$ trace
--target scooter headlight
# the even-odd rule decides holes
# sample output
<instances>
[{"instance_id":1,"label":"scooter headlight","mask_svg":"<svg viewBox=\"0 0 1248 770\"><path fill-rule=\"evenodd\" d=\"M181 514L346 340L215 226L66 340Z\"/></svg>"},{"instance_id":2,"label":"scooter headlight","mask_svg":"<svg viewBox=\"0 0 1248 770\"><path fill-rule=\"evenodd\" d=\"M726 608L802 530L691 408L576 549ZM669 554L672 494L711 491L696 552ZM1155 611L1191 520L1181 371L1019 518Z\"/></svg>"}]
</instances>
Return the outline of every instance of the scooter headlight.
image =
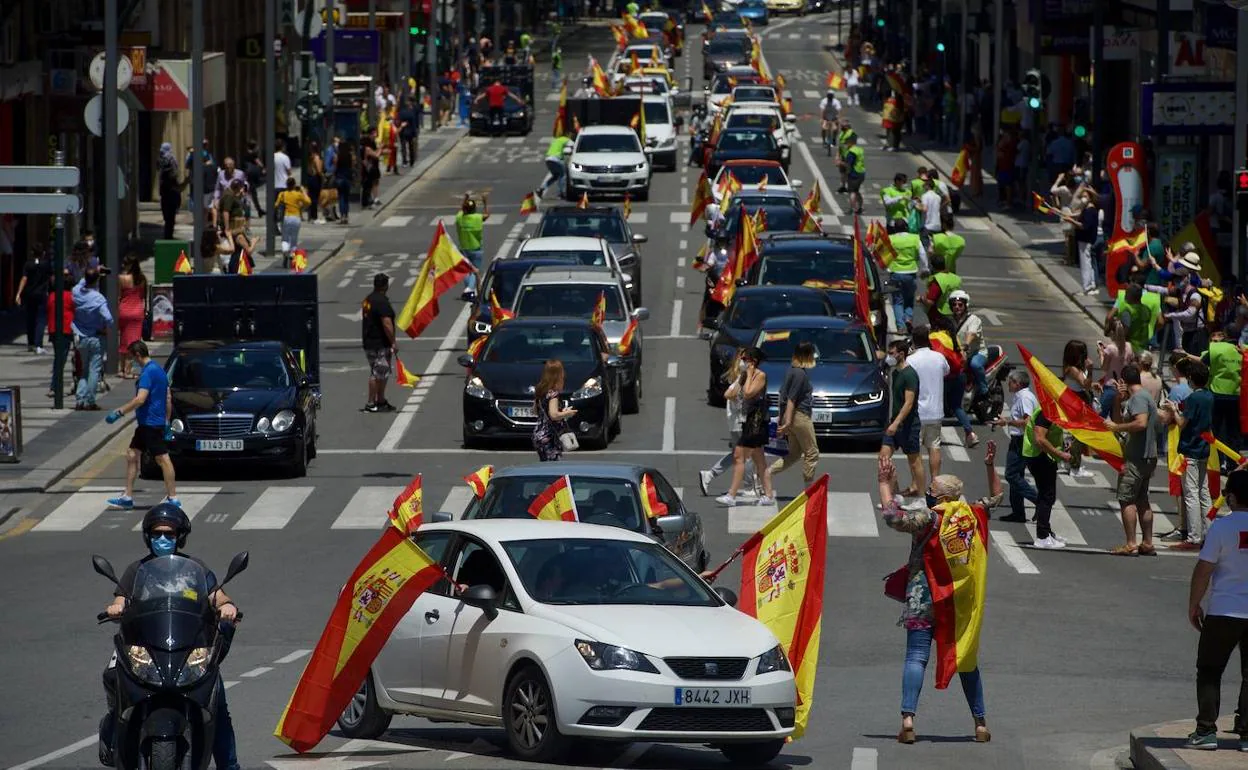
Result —
<instances>
[{"instance_id":1,"label":"scooter headlight","mask_svg":"<svg viewBox=\"0 0 1248 770\"><path fill-rule=\"evenodd\" d=\"M127 660L130 670L135 677L142 681L160 685L161 679L160 673L150 653L145 647L138 645L130 645L127 649Z\"/></svg>"},{"instance_id":2,"label":"scooter headlight","mask_svg":"<svg viewBox=\"0 0 1248 770\"><path fill-rule=\"evenodd\" d=\"M179 674L177 684L183 686L193 684L203 677L207 672L210 661L211 647L200 647L191 650Z\"/></svg>"}]
</instances>

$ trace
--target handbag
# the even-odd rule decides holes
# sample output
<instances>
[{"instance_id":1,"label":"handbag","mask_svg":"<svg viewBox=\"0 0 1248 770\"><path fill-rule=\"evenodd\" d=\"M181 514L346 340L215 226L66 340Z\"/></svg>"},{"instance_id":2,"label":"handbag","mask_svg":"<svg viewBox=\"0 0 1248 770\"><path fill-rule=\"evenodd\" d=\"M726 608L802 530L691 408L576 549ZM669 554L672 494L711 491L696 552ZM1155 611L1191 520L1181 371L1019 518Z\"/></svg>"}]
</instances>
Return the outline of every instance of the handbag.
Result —
<instances>
[{"instance_id":1,"label":"handbag","mask_svg":"<svg viewBox=\"0 0 1248 770\"><path fill-rule=\"evenodd\" d=\"M153 321L151 309L149 307L145 312L141 328L141 338L145 341L153 341Z\"/></svg>"},{"instance_id":2,"label":"handbag","mask_svg":"<svg viewBox=\"0 0 1248 770\"><path fill-rule=\"evenodd\" d=\"M778 435L778 418L770 418L768 422L768 441L764 449L765 453L781 457L786 457L789 453L789 445L787 437Z\"/></svg>"},{"instance_id":3,"label":"handbag","mask_svg":"<svg viewBox=\"0 0 1248 770\"><path fill-rule=\"evenodd\" d=\"M883 592L886 597L903 603L906 601L907 587L909 579L909 565L907 564L890 573L883 578L884 584Z\"/></svg>"},{"instance_id":4,"label":"handbag","mask_svg":"<svg viewBox=\"0 0 1248 770\"><path fill-rule=\"evenodd\" d=\"M564 451L575 451L579 449L579 441L575 433L570 430L559 434L559 441Z\"/></svg>"},{"instance_id":5,"label":"handbag","mask_svg":"<svg viewBox=\"0 0 1248 770\"><path fill-rule=\"evenodd\" d=\"M742 428L742 440L757 444L766 442L768 438L768 418L766 409L760 398L750 405L747 409Z\"/></svg>"}]
</instances>

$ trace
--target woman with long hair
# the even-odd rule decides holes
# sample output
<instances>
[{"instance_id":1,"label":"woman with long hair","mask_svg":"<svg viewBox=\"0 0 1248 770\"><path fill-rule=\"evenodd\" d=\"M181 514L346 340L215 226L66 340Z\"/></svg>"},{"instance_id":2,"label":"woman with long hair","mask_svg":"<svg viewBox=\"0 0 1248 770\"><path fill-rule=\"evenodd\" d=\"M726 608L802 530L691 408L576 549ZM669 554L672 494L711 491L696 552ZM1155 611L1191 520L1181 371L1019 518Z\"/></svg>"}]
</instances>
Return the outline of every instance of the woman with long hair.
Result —
<instances>
[{"instance_id":1,"label":"woman with long hair","mask_svg":"<svg viewBox=\"0 0 1248 770\"><path fill-rule=\"evenodd\" d=\"M763 358L762 350L752 347L745 350L741 355L746 370L737 378L737 386L740 390L743 401L743 417L742 432L734 451L734 465L732 479L728 493L717 498L717 503L730 506L738 504L738 495L744 479L746 460L752 461L756 470L765 467L764 447L768 440L768 411L766 395L766 375L759 366ZM768 505L773 502L774 496L769 477L763 473L764 494L757 499L758 505Z\"/></svg>"},{"instance_id":2,"label":"woman with long hair","mask_svg":"<svg viewBox=\"0 0 1248 770\"><path fill-rule=\"evenodd\" d=\"M779 416L776 435L787 437L789 454L775 461L765 472L766 486L771 487L774 476L788 469L800 458L804 488L814 482L817 464L820 456L812 418L813 387L809 379L808 370L816 366L816 353L814 345L807 339L796 344L791 360L791 364L779 391Z\"/></svg>"},{"instance_id":3,"label":"woman with long hair","mask_svg":"<svg viewBox=\"0 0 1248 770\"><path fill-rule=\"evenodd\" d=\"M1098 367L1102 373L1099 382L1093 384L1093 391L1100 390L1098 410L1102 417L1107 417L1112 413L1113 398L1117 391L1116 384L1120 379L1122 367L1135 361L1135 352L1127 338L1127 328L1120 318L1115 317L1108 320L1104 328L1105 336L1109 339L1097 341L1097 346L1100 358Z\"/></svg>"},{"instance_id":4,"label":"woman with long hair","mask_svg":"<svg viewBox=\"0 0 1248 770\"><path fill-rule=\"evenodd\" d=\"M147 294L147 280L141 268L138 255L132 253L127 255L123 260L121 272L118 277L119 291L118 315L120 368L119 376L123 379L135 379L136 375L133 371L133 360L128 350L132 343L141 339L142 326L146 314Z\"/></svg>"},{"instance_id":5,"label":"woman with long hair","mask_svg":"<svg viewBox=\"0 0 1248 770\"><path fill-rule=\"evenodd\" d=\"M308 221L322 224L326 224L319 207L320 198L324 185L325 166L319 141L311 140L308 147L307 171L304 175L304 180L311 203L308 214Z\"/></svg>"},{"instance_id":6,"label":"woman with long hair","mask_svg":"<svg viewBox=\"0 0 1248 770\"><path fill-rule=\"evenodd\" d=\"M1062 361L1062 378L1067 387L1086 403L1091 405L1093 396L1093 381L1090 375L1091 362L1086 344L1081 340L1071 340L1065 345ZM1082 467L1084 445L1073 437L1067 449L1071 457L1067 467L1069 474L1075 478L1090 478L1093 474Z\"/></svg>"},{"instance_id":7,"label":"woman with long hair","mask_svg":"<svg viewBox=\"0 0 1248 770\"><path fill-rule=\"evenodd\" d=\"M562 408L560 404L560 395L565 385L565 372L562 362L557 359L546 360L541 378L534 388L535 400L535 410L538 420L532 435L532 443L540 461L558 461L563 453L563 447L560 436L566 429L564 421L578 413L574 408Z\"/></svg>"},{"instance_id":8,"label":"woman with long hair","mask_svg":"<svg viewBox=\"0 0 1248 770\"><path fill-rule=\"evenodd\" d=\"M710 469L699 471L700 484L703 495L708 497L710 482L726 471L734 461L735 449L740 439L744 417L742 392L739 386L739 380L746 370L742 357L742 350L738 350L724 374L723 378L728 384L725 394L725 410L730 433L729 449ZM745 473L743 478L746 489L759 493L758 480L755 467L752 460L747 459Z\"/></svg>"}]
</instances>

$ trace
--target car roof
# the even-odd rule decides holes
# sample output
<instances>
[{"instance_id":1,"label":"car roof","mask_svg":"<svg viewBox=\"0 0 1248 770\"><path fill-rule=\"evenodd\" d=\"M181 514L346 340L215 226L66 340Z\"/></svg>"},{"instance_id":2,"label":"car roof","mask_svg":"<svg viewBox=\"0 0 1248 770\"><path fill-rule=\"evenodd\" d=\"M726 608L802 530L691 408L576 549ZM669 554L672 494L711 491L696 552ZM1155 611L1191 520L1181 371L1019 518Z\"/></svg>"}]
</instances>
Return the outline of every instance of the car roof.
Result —
<instances>
[{"instance_id":1,"label":"car roof","mask_svg":"<svg viewBox=\"0 0 1248 770\"><path fill-rule=\"evenodd\" d=\"M728 106L728 110L729 115L742 114L765 114L769 115L774 114L780 111L779 105L775 103L763 102L734 102ZM743 88L739 85L737 89Z\"/></svg>"},{"instance_id":2,"label":"car roof","mask_svg":"<svg viewBox=\"0 0 1248 770\"><path fill-rule=\"evenodd\" d=\"M815 296L826 300L826 296L823 291L809 287L785 285L766 285L764 286L741 286L737 288L734 299L746 297L774 295L803 294Z\"/></svg>"},{"instance_id":3,"label":"car roof","mask_svg":"<svg viewBox=\"0 0 1248 770\"><path fill-rule=\"evenodd\" d=\"M853 248L853 237L832 233L775 232L765 232L759 234L760 245L775 249L787 247L795 247L808 244L831 245Z\"/></svg>"},{"instance_id":4,"label":"car roof","mask_svg":"<svg viewBox=\"0 0 1248 770\"><path fill-rule=\"evenodd\" d=\"M604 125L593 125L583 127L577 136L595 135L599 134L606 135L631 135L636 136L635 131L630 127L626 126Z\"/></svg>"},{"instance_id":5,"label":"car roof","mask_svg":"<svg viewBox=\"0 0 1248 770\"><path fill-rule=\"evenodd\" d=\"M552 206L546 209L543 214L543 218L548 215L554 213L565 215L613 215L623 218L621 209L617 206L599 205L590 205L583 208L577 205L570 204Z\"/></svg>"},{"instance_id":6,"label":"car roof","mask_svg":"<svg viewBox=\"0 0 1248 770\"><path fill-rule=\"evenodd\" d=\"M280 351L286 347L285 343L277 340L190 340L179 343L173 352L199 352L217 350L267 350Z\"/></svg>"},{"instance_id":7,"label":"car roof","mask_svg":"<svg viewBox=\"0 0 1248 770\"><path fill-rule=\"evenodd\" d=\"M567 265L563 261L546 257L519 257L511 259L500 259L492 260L490 264L491 268L494 272L504 271L521 272L545 266Z\"/></svg>"},{"instance_id":8,"label":"car roof","mask_svg":"<svg viewBox=\"0 0 1248 770\"><path fill-rule=\"evenodd\" d=\"M744 202L748 200L758 203L758 199L775 198L800 202L800 197L796 189L785 186L777 186L776 188L761 191L756 189L743 189L734 193L731 199L735 202ZM762 201L763 205L780 205L783 201L777 200L775 201Z\"/></svg>"},{"instance_id":9,"label":"car roof","mask_svg":"<svg viewBox=\"0 0 1248 770\"><path fill-rule=\"evenodd\" d=\"M761 159L752 158L748 159L732 159L724 161L721 168L726 168L736 166L765 166L782 168L782 164L778 161L767 159Z\"/></svg>"},{"instance_id":10,"label":"car roof","mask_svg":"<svg viewBox=\"0 0 1248 770\"><path fill-rule=\"evenodd\" d=\"M590 266L570 268L566 266L536 266L523 282L527 285L571 284L575 283L618 286L619 279L611 268L606 266Z\"/></svg>"},{"instance_id":11,"label":"car roof","mask_svg":"<svg viewBox=\"0 0 1248 770\"><path fill-rule=\"evenodd\" d=\"M768 330L798 328L812 328L854 331L860 331L868 329L860 320L833 316L797 315L779 316L766 319L759 329L764 331Z\"/></svg>"},{"instance_id":12,"label":"car roof","mask_svg":"<svg viewBox=\"0 0 1248 770\"><path fill-rule=\"evenodd\" d=\"M588 327L593 326L591 319L566 316L518 316L509 320L498 328L547 327L553 326L562 327Z\"/></svg>"},{"instance_id":13,"label":"car roof","mask_svg":"<svg viewBox=\"0 0 1248 770\"><path fill-rule=\"evenodd\" d=\"M508 467L495 472L494 478L526 477L559 475L571 475L594 476L634 480L647 470L641 466L631 464L619 463L562 461L556 466L540 463Z\"/></svg>"},{"instance_id":14,"label":"car roof","mask_svg":"<svg viewBox=\"0 0 1248 770\"><path fill-rule=\"evenodd\" d=\"M521 244L520 256L529 249L543 249L553 251L569 251L602 250L602 238L583 236L544 236L529 239Z\"/></svg>"},{"instance_id":15,"label":"car roof","mask_svg":"<svg viewBox=\"0 0 1248 770\"><path fill-rule=\"evenodd\" d=\"M541 520L526 518L487 518L483 519L461 519L450 522L421 524L420 533L444 531L464 533L487 541L500 542L515 540L563 540L569 538L603 540L615 540L642 543L654 543L653 538L618 527L574 522Z\"/></svg>"}]
</instances>

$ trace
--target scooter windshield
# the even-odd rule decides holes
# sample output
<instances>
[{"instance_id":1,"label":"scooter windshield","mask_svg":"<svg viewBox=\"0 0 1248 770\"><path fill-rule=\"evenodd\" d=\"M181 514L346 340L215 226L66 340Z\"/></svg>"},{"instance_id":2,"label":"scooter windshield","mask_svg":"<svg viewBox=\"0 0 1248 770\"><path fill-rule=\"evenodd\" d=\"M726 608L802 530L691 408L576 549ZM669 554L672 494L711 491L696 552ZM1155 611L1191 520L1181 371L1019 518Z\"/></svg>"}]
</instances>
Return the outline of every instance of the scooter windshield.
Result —
<instances>
[{"instance_id":1,"label":"scooter windshield","mask_svg":"<svg viewBox=\"0 0 1248 770\"><path fill-rule=\"evenodd\" d=\"M198 603L207 603L209 588L207 571L194 560L177 555L157 557L142 564L135 577L132 598L138 602L167 599Z\"/></svg>"},{"instance_id":2,"label":"scooter windshield","mask_svg":"<svg viewBox=\"0 0 1248 770\"><path fill-rule=\"evenodd\" d=\"M209 597L210 583L207 571L197 561L176 555L153 558L138 569L132 591L133 608L123 626L123 636L132 643L141 644L149 649L169 651L205 645L211 625L208 621L212 613Z\"/></svg>"}]
</instances>

